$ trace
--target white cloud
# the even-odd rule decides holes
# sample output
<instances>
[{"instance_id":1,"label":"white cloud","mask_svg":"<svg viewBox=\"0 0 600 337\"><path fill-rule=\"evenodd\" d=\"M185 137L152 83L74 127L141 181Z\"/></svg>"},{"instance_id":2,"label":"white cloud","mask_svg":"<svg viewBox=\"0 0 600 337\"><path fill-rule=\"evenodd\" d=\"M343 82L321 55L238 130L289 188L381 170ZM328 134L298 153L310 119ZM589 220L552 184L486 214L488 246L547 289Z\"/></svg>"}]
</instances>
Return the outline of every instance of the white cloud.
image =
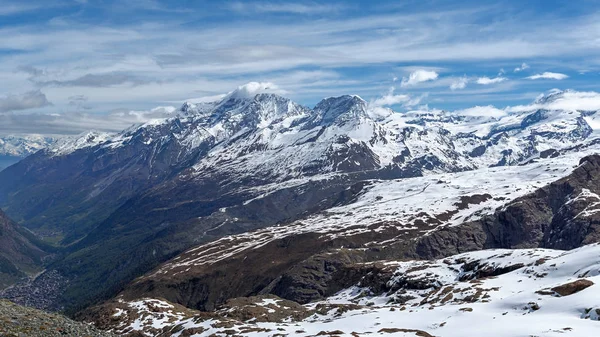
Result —
<instances>
[{"instance_id":1,"label":"white cloud","mask_svg":"<svg viewBox=\"0 0 600 337\"><path fill-rule=\"evenodd\" d=\"M428 94L425 94L415 97L405 94L395 94L395 87L390 87L386 94L369 102L367 111L370 117L377 120L386 118L395 112L388 107L398 105L407 108L411 108L420 104L421 102Z\"/></svg>"},{"instance_id":2,"label":"white cloud","mask_svg":"<svg viewBox=\"0 0 600 337\"><path fill-rule=\"evenodd\" d=\"M219 94L217 95L205 96L197 98L191 98L184 100L187 102L196 104L201 103L209 103L221 101L225 96L226 98L226 94Z\"/></svg>"},{"instance_id":3,"label":"white cloud","mask_svg":"<svg viewBox=\"0 0 600 337\"><path fill-rule=\"evenodd\" d=\"M417 97L413 97L409 95L405 94L395 94L395 87L391 87L386 95L384 95L370 102L370 107L380 107L397 105L401 105L405 107L410 107L418 105L426 95L422 95Z\"/></svg>"},{"instance_id":4,"label":"white cloud","mask_svg":"<svg viewBox=\"0 0 600 337\"><path fill-rule=\"evenodd\" d=\"M372 103L373 106L390 106L408 102L411 99L410 96L403 94L400 94L396 95L386 95L375 100Z\"/></svg>"},{"instance_id":5,"label":"white cloud","mask_svg":"<svg viewBox=\"0 0 600 337\"><path fill-rule=\"evenodd\" d=\"M265 0L256 2L238 2L249 7L248 16L222 21L219 25L203 24L199 11L165 17L132 15L126 24L108 17L104 25L95 25L86 20L86 12L79 16L61 16L64 25L51 25L50 21L22 22L0 26L2 48L18 51L18 56L5 54L0 63L0 93L22 93L40 89L36 85L47 84L41 89L54 106L40 109L46 112L68 112L78 103L68 98L82 94L88 99L80 104L83 110L100 114L122 107L143 109L166 102L183 102L184 98L211 96L228 92L240 83L251 81L274 82L293 92L293 98L303 102L315 102L324 96L351 92L370 97L385 89L383 83L356 74L369 72L374 65L386 73L398 71L398 63L416 67L405 73L426 69L443 75L448 71L427 67L433 64L448 64L454 61L469 63L478 68L483 64L500 64L544 57L539 61L552 63L561 57L580 58L579 68L596 69L591 59L580 57L600 53L598 15L579 16L575 18L551 20L543 13L521 17L502 15L492 22L481 19L495 14L495 8L457 5L448 10L399 11L395 10L359 13L350 17L307 15L299 19L281 19L280 13L315 13L336 10L329 5L310 0L291 6L287 3ZM512 81L501 86L489 86L477 92L468 90L452 93L448 89L456 78L441 76L435 80L421 83L416 90L434 90L445 91L463 101L469 100L485 91L515 89L523 81ZM339 76L323 77L307 69L339 72ZM24 13L24 7L4 6L0 11ZM149 0L140 7L156 9L146 3L172 7L176 5ZM30 73L15 72L18 66L36 65ZM138 12L140 6L125 6L118 14L124 16L127 7ZM240 15L224 11L209 15ZM182 24L191 21L199 24ZM12 0L14 4L25 3Z\"/></svg>"},{"instance_id":6,"label":"white cloud","mask_svg":"<svg viewBox=\"0 0 600 337\"><path fill-rule=\"evenodd\" d=\"M387 94L380 97L370 102L370 106L382 107L383 106L390 106L405 103L411 100L410 96L405 94L394 94L396 88L391 86Z\"/></svg>"},{"instance_id":7,"label":"white cloud","mask_svg":"<svg viewBox=\"0 0 600 337\"><path fill-rule=\"evenodd\" d=\"M507 111L513 112L530 111L540 109L578 111L595 111L600 110L600 93L596 92L559 91L551 90L548 94L540 97L532 104L515 106L507 108Z\"/></svg>"},{"instance_id":8,"label":"white cloud","mask_svg":"<svg viewBox=\"0 0 600 337\"><path fill-rule=\"evenodd\" d=\"M279 88L276 84L268 82L250 82L246 84L241 86L240 86L235 90L227 95L231 97L242 98L251 98L259 94L264 93L272 93L282 95L287 92Z\"/></svg>"},{"instance_id":9,"label":"white cloud","mask_svg":"<svg viewBox=\"0 0 600 337\"><path fill-rule=\"evenodd\" d=\"M121 131L134 124L140 124L154 119L170 117L177 108L168 106L163 106L147 110L118 110L105 114L86 113L77 111L59 113L39 113L29 114L12 112L3 114L0 114L0 134L42 134L48 136L54 136L75 135L92 129L100 131L115 132Z\"/></svg>"},{"instance_id":10,"label":"white cloud","mask_svg":"<svg viewBox=\"0 0 600 337\"><path fill-rule=\"evenodd\" d=\"M522 65L521 66L514 69L514 72L520 72L524 70L528 69L531 67L526 63L522 63Z\"/></svg>"},{"instance_id":11,"label":"white cloud","mask_svg":"<svg viewBox=\"0 0 600 337\"><path fill-rule=\"evenodd\" d=\"M464 89L467 85L469 81L469 79L465 76L455 80L451 83L450 88L451 90L455 90Z\"/></svg>"},{"instance_id":12,"label":"white cloud","mask_svg":"<svg viewBox=\"0 0 600 337\"><path fill-rule=\"evenodd\" d=\"M423 82L431 81L437 79L439 75L436 71L420 69L415 71L410 74L408 78L403 78L401 85L402 87L413 86Z\"/></svg>"},{"instance_id":13,"label":"white cloud","mask_svg":"<svg viewBox=\"0 0 600 337\"><path fill-rule=\"evenodd\" d=\"M548 72L543 72L545 73L533 75L525 78L533 80L541 79L545 79L562 80L568 78L569 76L565 74L560 73Z\"/></svg>"},{"instance_id":14,"label":"white cloud","mask_svg":"<svg viewBox=\"0 0 600 337\"><path fill-rule=\"evenodd\" d=\"M237 12L244 13L250 12L267 13L279 13L302 14L312 14L336 12L343 9L344 7L337 5L331 5L311 3L278 3L266 2L248 3L239 1L237 2L233 2L229 4L229 8Z\"/></svg>"},{"instance_id":15,"label":"white cloud","mask_svg":"<svg viewBox=\"0 0 600 337\"><path fill-rule=\"evenodd\" d=\"M26 4L22 3L3 3L0 7L0 16L8 16L17 14L21 14L26 12L30 12L38 10L45 7L41 4Z\"/></svg>"},{"instance_id":16,"label":"white cloud","mask_svg":"<svg viewBox=\"0 0 600 337\"><path fill-rule=\"evenodd\" d=\"M151 120L169 117L178 110L173 106L159 106L148 110L140 110L120 111L116 111L111 114L111 116L115 117L117 116L122 118L123 122L131 120L131 124L135 124L144 123Z\"/></svg>"},{"instance_id":17,"label":"white cloud","mask_svg":"<svg viewBox=\"0 0 600 337\"><path fill-rule=\"evenodd\" d=\"M497 77L493 78L485 77L481 77L476 80L476 82L477 84L486 85L494 84L506 81L507 79L508 78L502 77Z\"/></svg>"},{"instance_id":18,"label":"white cloud","mask_svg":"<svg viewBox=\"0 0 600 337\"><path fill-rule=\"evenodd\" d=\"M506 111L502 110L490 105L486 106L477 106L470 108L465 109L456 111L454 112L462 116L491 117L496 118L500 118L506 115L507 113Z\"/></svg>"}]
</instances>

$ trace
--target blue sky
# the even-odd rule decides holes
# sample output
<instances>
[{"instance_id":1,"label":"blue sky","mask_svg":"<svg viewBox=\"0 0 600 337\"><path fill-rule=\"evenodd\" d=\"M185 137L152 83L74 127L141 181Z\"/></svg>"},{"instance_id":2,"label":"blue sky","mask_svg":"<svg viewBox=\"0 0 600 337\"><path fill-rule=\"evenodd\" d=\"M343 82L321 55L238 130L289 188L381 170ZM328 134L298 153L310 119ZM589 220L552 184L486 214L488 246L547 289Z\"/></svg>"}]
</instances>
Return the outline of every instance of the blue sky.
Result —
<instances>
[{"instance_id":1,"label":"blue sky","mask_svg":"<svg viewBox=\"0 0 600 337\"><path fill-rule=\"evenodd\" d=\"M316 1L187 1L136 0L130 1L94 0L27 1L0 0L0 135L36 133L51 134L73 134L87 129L118 130L130 123L162 114L161 106L179 106L182 102L226 93L249 81L270 82L285 95L310 107L324 97L345 94L357 94L367 100L389 105L399 111L426 107L453 110L480 105L506 106L529 103L540 94L555 88L597 92L600 75L600 1L594 1L379 1L320 2Z\"/></svg>"}]
</instances>

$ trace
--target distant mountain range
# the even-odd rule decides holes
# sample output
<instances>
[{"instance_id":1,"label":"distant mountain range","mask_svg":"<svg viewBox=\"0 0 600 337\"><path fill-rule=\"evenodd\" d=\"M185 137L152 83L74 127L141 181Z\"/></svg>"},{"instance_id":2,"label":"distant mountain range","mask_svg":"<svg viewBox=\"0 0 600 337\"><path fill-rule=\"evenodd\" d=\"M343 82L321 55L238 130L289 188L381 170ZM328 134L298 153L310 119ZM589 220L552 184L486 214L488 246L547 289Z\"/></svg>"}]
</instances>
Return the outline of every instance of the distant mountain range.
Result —
<instances>
[{"instance_id":1,"label":"distant mountain range","mask_svg":"<svg viewBox=\"0 0 600 337\"><path fill-rule=\"evenodd\" d=\"M46 137L39 135L27 135L25 136L12 136L0 137L0 156L24 157L36 152L47 147L55 141L55 138Z\"/></svg>"},{"instance_id":2,"label":"distant mountain range","mask_svg":"<svg viewBox=\"0 0 600 337\"><path fill-rule=\"evenodd\" d=\"M529 105L502 110L480 107L454 112L423 110L400 113L373 105L357 96L329 97L310 109L273 93L256 93L243 86L214 103L185 104L170 118L154 120L116 134L93 132L60 140L0 172L0 207L20 225L59 247L54 258L42 264L46 270L39 282L55 282L52 307L74 313L119 294L121 300L133 302L142 298L161 298L192 309L211 310L236 297L272 294L300 304L322 300L354 285L369 273L359 265L380 260L438 258L485 248L544 248L572 249L598 240L595 219L599 159L593 154L600 149L600 113L592 109L565 106L564 101L576 101L580 93L568 91L552 92ZM108 308L102 306L81 315L95 319ZM109 312L115 303L108 301Z\"/></svg>"},{"instance_id":3,"label":"distant mountain range","mask_svg":"<svg viewBox=\"0 0 600 337\"><path fill-rule=\"evenodd\" d=\"M0 137L0 170L1 170L17 162L21 159L51 145L56 139L37 135L29 135L27 136L12 136Z\"/></svg>"}]
</instances>

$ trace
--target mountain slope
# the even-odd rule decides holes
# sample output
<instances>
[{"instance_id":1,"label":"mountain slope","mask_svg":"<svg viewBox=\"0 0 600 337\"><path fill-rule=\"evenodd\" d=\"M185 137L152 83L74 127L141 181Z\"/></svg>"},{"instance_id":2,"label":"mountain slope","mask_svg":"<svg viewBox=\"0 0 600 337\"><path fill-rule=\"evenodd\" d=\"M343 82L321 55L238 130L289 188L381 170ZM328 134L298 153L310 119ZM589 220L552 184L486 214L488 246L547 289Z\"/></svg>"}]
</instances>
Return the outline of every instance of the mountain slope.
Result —
<instances>
[{"instance_id":1,"label":"mountain slope","mask_svg":"<svg viewBox=\"0 0 600 337\"><path fill-rule=\"evenodd\" d=\"M77 322L56 314L51 314L25 307L20 306L5 300L0 300L0 334L4 336L22 336L39 337L70 336L109 337L118 336L115 334L101 331L88 324Z\"/></svg>"},{"instance_id":2,"label":"mountain slope","mask_svg":"<svg viewBox=\"0 0 600 337\"><path fill-rule=\"evenodd\" d=\"M95 307L80 317L120 332L136 331L147 336L171 336L201 334L234 334L242 336L270 336L274 334L301 336L329 335L344 336L454 336L477 335L502 336L591 336L597 331L600 318L600 245L592 244L570 251L542 249L486 250L451 256L439 260L421 261L380 261L361 265L370 272L349 287L324 300L303 306L274 296L262 296L232 299L214 312L201 312L188 309L161 299L144 298L134 301L116 300L101 307Z\"/></svg>"},{"instance_id":3,"label":"mountain slope","mask_svg":"<svg viewBox=\"0 0 600 337\"><path fill-rule=\"evenodd\" d=\"M572 163L577 154L564 158L546 159L526 166L458 173L441 176L398 180L406 191L419 191L423 195L409 194L406 200L393 192L397 187L389 181L375 182L371 189L348 204L293 223L228 237L191 249L130 284L120 295L126 300L159 297L194 309L211 310L230 298L263 294L272 294L301 303L318 300L331 295L363 277L369 270L354 268L356 264L384 259L437 258L479 249L536 247L570 249L598 241L599 226L594 214L595 199L584 200L600 187L600 155L584 157L573 171ZM554 208L558 213L545 214L545 218L538 215L539 210L548 210ZM393 204L396 215L386 213ZM427 192L430 184L439 185ZM426 186L422 191L416 186ZM561 175L567 176L555 181Z\"/></svg>"},{"instance_id":4,"label":"mountain slope","mask_svg":"<svg viewBox=\"0 0 600 337\"><path fill-rule=\"evenodd\" d=\"M0 210L0 250L0 290L37 272L41 271L42 259L49 254L44 251L45 245L39 243L39 240L35 238L33 234L20 227L12 221Z\"/></svg>"},{"instance_id":5,"label":"mountain slope","mask_svg":"<svg viewBox=\"0 0 600 337\"><path fill-rule=\"evenodd\" d=\"M484 217L478 221L463 224L464 228L445 228L429 236L424 237L416 248L419 255L426 257L437 257L461 251L470 246L479 248L500 247L522 248L531 247L539 247L559 249L572 249L588 244L600 241L600 213L598 213L600 204L600 156L595 155L582 158L578 166L571 175L550 184L530 194L512 201L492 215ZM464 236L466 230L471 234Z\"/></svg>"},{"instance_id":6,"label":"mountain slope","mask_svg":"<svg viewBox=\"0 0 600 337\"><path fill-rule=\"evenodd\" d=\"M463 112L421 111L398 113L387 110L374 112L368 103L356 96L343 96L324 99L311 110L282 97L265 93L254 94L242 87L217 102L199 105L184 104L176 116L132 127L118 134L87 134L36 154L0 173L0 204L10 216L35 232L66 246L65 255L49 267L68 279L69 285L61 300L73 309L113 295L131 280L191 247L230 235L307 219L331 229L342 225L334 220L352 210L342 207L370 192L373 185L383 186L390 180L424 176L418 188L433 189L427 177L436 175L438 180L451 179L450 173L483 170L511 165L509 170L544 157L568 158L579 151L593 151L598 144L594 111L554 109L549 102L567 97L568 92L551 95L529 107L492 117ZM416 237L448 221L461 222L468 219L454 205L481 205L493 209L509 199L522 195L516 181L507 189L499 181L496 185L510 196L495 195L491 199L472 185L465 200L456 200L437 214L421 214L412 210L404 217L389 209L370 215L398 224L393 226L382 226L392 238L407 232ZM359 231L356 247L372 240L368 236L381 234ZM528 187L542 187L533 177L527 176ZM375 224L366 215L359 224L367 226ZM558 180L562 175L549 173L542 181L552 177ZM400 190L406 181L398 180L394 183ZM553 168L567 173L563 164ZM336 213L328 217L323 212L329 209ZM419 191L406 191L405 199ZM394 207L394 200L388 200L388 207ZM310 232L320 232L313 226L309 226ZM333 239L336 246L345 241Z\"/></svg>"},{"instance_id":7,"label":"mountain slope","mask_svg":"<svg viewBox=\"0 0 600 337\"><path fill-rule=\"evenodd\" d=\"M200 105L185 104L177 117L149 122L116 135L93 133L56 144L53 148L30 158L11 171L0 174L0 203L10 216L44 235L63 237L65 245L74 242L131 198L154 189L155 193L177 199L170 206L184 203L191 198L188 186L193 183L199 190L209 186L224 186L224 193L266 185L298 178L297 185L308 177L321 176L332 173L362 173L374 178L386 177L393 178L426 174L430 172L451 172L498 165L513 165L540 153L546 154L588 142L598 137L588 123L594 124L595 112L536 109L516 112L500 118L464 115L438 111L374 114L366 102L355 96L344 96L325 99L312 109L300 106L287 99L272 94L242 95L245 91L240 88L219 102ZM537 105L561 98L558 93L541 100ZM206 198L219 199L219 193L214 193Z\"/></svg>"}]
</instances>

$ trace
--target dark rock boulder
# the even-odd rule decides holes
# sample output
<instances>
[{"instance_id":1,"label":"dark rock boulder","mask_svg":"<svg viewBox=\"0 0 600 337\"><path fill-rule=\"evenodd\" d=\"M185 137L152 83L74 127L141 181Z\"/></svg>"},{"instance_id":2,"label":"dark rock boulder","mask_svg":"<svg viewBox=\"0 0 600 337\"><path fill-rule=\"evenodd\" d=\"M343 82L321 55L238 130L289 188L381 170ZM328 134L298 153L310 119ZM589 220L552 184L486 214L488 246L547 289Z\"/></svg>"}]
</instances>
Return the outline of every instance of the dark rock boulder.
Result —
<instances>
[{"instance_id":1,"label":"dark rock boulder","mask_svg":"<svg viewBox=\"0 0 600 337\"><path fill-rule=\"evenodd\" d=\"M571 282L552 288L550 289L555 292L561 296L568 296L574 294L583 290L595 284L591 281L586 279L578 279L578 280Z\"/></svg>"}]
</instances>

